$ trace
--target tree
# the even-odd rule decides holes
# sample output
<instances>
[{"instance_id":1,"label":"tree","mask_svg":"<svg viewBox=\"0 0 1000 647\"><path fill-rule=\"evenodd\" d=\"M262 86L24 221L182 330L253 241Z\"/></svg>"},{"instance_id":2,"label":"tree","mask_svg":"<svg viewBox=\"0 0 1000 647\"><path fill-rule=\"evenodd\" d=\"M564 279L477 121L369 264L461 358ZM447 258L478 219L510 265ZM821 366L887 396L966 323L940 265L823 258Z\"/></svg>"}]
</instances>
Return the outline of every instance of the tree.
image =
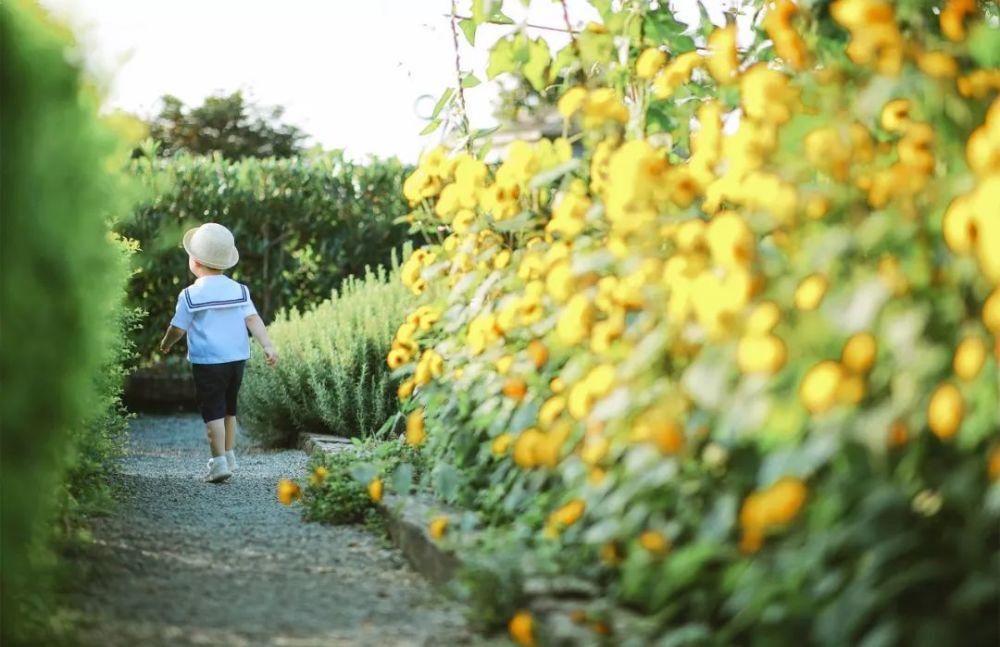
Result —
<instances>
[{"instance_id":1,"label":"tree","mask_svg":"<svg viewBox=\"0 0 1000 647\"><path fill-rule=\"evenodd\" d=\"M170 155L180 150L187 150L196 154L207 154L218 152L227 159L240 159L246 157L266 158L271 157L283 158L294 156L302 150L302 142L307 136L298 127L282 122L284 111L282 107L262 107L247 101L239 90L228 95L218 94L207 97L200 107L188 108L177 96L163 95L161 109L150 125L150 136L159 142L163 154Z\"/></svg>"}]
</instances>

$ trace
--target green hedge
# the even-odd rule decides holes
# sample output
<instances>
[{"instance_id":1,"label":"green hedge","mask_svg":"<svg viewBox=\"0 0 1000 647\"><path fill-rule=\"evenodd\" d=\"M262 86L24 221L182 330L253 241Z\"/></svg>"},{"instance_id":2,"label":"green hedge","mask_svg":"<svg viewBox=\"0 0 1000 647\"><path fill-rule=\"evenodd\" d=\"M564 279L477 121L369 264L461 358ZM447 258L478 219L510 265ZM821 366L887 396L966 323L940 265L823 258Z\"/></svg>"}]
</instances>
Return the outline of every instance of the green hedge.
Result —
<instances>
[{"instance_id":1,"label":"green hedge","mask_svg":"<svg viewBox=\"0 0 1000 647\"><path fill-rule=\"evenodd\" d=\"M108 232L107 220L122 211L128 194L119 176L107 170L124 162L118 141L98 120L95 102L86 92L68 34L32 3L15 1L0 3L0 79L2 148L0 154L0 211L3 215L3 235L0 241L0 318L4 322L0 339L0 372L3 395L0 405L2 500L0 630L4 644L44 644L53 628L51 596L56 559L51 548L58 510L73 512L96 490L90 477L104 469L118 444L116 426L105 425L115 414L121 373L108 368L129 352L119 336L132 319L120 306L128 273L127 252Z\"/></svg>"},{"instance_id":2,"label":"green hedge","mask_svg":"<svg viewBox=\"0 0 1000 647\"><path fill-rule=\"evenodd\" d=\"M394 256L392 280L384 269L366 272L364 279L349 278L331 298L304 312L294 309L279 314L268 329L282 357L276 369L267 368L256 345L241 389L240 418L252 437L267 446L292 445L300 432L330 433L347 437L363 437L378 429L396 410L396 383L390 376L385 361L394 332L403 318L409 299L406 290L399 281Z\"/></svg>"},{"instance_id":3,"label":"green hedge","mask_svg":"<svg viewBox=\"0 0 1000 647\"><path fill-rule=\"evenodd\" d=\"M303 308L321 301L349 275L362 275L367 267L386 263L392 250L400 247L409 236L406 226L395 222L409 211L400 191L406 168L395 159L377 160L362 165L347 161L339 152L315 156L230 162L217 157L200 157L184 154L168 159L140 158L133 161L133 169L147 189L146 197L119 230L142 245L141 270L132 281L129 302L149 312L148 326L137 336L141 353L152 353L159 335L172 317L177 291L190 281L186 257L179 244L183 231L207 221L218 221L233 230L241 257L231 276L249 286L257 308L267 322L282 308Z\"/></svg>"}]
</instances>

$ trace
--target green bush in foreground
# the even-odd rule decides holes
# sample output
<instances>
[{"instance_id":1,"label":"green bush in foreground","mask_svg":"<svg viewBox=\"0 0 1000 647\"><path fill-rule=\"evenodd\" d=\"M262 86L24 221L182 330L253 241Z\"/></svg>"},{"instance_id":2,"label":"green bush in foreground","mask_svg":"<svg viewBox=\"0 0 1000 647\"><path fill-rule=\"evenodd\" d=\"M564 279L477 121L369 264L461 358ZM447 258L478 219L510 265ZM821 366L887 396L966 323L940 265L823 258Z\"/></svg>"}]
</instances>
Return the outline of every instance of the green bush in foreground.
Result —
<instances>
[{"instance_id":1,"label":"green bush in foreground","mask_svg":"<svg viewBox=\"0 0 1000 647\"><path fill-rule=\"evenodd\" d=\"M114 408L115 390L121 376L95 383L95 375L128 350L114 349L119 339L120 304L128 271L123 252L108 233L107 221L118 213L125 193L119 176L107 170L114 165L117 141L98 121L95 102L83 94L80 71L67 51L72 45L67 34L32 3L15 1L0 3L0 78L2 149L0 153L0 211L3 215L3 236L0 240L0 318L3 322L0 350L2 455L0 462L2 501L0 622L3 644L47 643L55 624L50 613L55 556L50 548L58 505L72 512L67 493L82 498L93 490L80 481L67 481L68 470L90 474L116 443L100 420Z\"/></svg>"},{"instance_id":2,"label":"green bush in foreground","mask_svg":"<svg viewBox=\"0 0 1000 647\"><path fill-rule=\"evenodd\" d=\"M369 270L363 279L351 278L331 298L304 312L294 310L279 313L269 330L283 358L275 369L268 368L256 350L249 364L241 394L241 421L254 439L267 446L291 445L300 432L329 433L346 437L362 437L375 431L396 411L395 382L390 375L384 359L408 301L406 290L395 277L382 268L375 272Z\"/></svg>"},{"instance_id":3,"label":"green bush in foreground","mask_svg":"<svg viewBox=\"0 0 1000 647\"><path fill-rule=\"evenodd\" d=\"M153 354L160 332L172 317L177 291L190 281L186 258L179 244L184 231L210 220L224 224L234 232L241 260L232 273L233 278L247 284L262 317L267 323L282 309L309 307L327 297L348 275L362 276L366 267L388 263L391 252L400 248L409 238L406 226L395 222L409 211L401 193L402 179L408 169L394 158L356 165L338 153L280 159L246 159L234 162L215 157L180 155L167 159L135 159L132 171L147 190L131 216L117 227L122 234L139 242L143 252L138 258L141 270L130 283L130 305L149 311L149 325L136 335L140 351L147 360L159 359Z\"/></svg>"}]
</instances>

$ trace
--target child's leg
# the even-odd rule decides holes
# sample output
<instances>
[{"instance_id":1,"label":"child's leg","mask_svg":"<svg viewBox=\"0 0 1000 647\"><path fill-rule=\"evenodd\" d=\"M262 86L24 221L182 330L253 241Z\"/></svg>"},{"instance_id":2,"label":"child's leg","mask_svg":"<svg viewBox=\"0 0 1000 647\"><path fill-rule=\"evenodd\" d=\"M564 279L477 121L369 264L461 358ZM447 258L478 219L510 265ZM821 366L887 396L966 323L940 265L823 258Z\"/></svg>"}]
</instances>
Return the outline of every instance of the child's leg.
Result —
<instances>
[{"instance_id":1,"label":"child's leg","mask_svg":"<svg viewBox=\"0 0 1000 647\"><path fill-rule=\"evenodd\" d=\"M225 451L228 452L234 449L236 426L236 415L228 415L224 418L225 432Z\"/></svg>"},{"instance_id":2,"label":"child's leg","mask_svg":"<svg viewBox=\"0 0 1000 647\"><path fill-rule=\"evenodd\" d=\"M226 431L223 417L218 419L212 420L206 422L206 432L213 457L219 457L225 455L225 443Z\"/></svg>"}]
</instances>

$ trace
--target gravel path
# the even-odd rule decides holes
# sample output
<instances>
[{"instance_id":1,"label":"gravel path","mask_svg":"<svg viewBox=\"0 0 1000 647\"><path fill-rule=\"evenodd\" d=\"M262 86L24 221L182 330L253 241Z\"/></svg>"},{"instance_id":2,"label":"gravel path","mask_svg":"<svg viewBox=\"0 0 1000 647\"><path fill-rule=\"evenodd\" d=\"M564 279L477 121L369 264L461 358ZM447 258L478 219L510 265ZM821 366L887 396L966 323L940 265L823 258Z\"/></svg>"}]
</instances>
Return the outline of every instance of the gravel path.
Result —
<instances>
[{"instance_id":1,"label":"gravel path","mask_svg":"<svg viewBox=\"0 0 1000 647\"><path fill-rule=\"evenodd\" d=\"M302 477L307 456L299 451L241 451L237 443L238 470L231 480L218 486L201 482L208 451L200 418L192 415L142 416L132 424L130 453L124 464L124 499L115 514L95 522L96 545L84 555L91 577L72 598L84 618L79 639L83 645L446 645L476 643L464 627L461 608L439 595L405 563L404 557L377 538L358 527L332 527L302 522L298 508L282 506L276 502L275 487L280 477Z\"/></svg>"}]
</instances>

